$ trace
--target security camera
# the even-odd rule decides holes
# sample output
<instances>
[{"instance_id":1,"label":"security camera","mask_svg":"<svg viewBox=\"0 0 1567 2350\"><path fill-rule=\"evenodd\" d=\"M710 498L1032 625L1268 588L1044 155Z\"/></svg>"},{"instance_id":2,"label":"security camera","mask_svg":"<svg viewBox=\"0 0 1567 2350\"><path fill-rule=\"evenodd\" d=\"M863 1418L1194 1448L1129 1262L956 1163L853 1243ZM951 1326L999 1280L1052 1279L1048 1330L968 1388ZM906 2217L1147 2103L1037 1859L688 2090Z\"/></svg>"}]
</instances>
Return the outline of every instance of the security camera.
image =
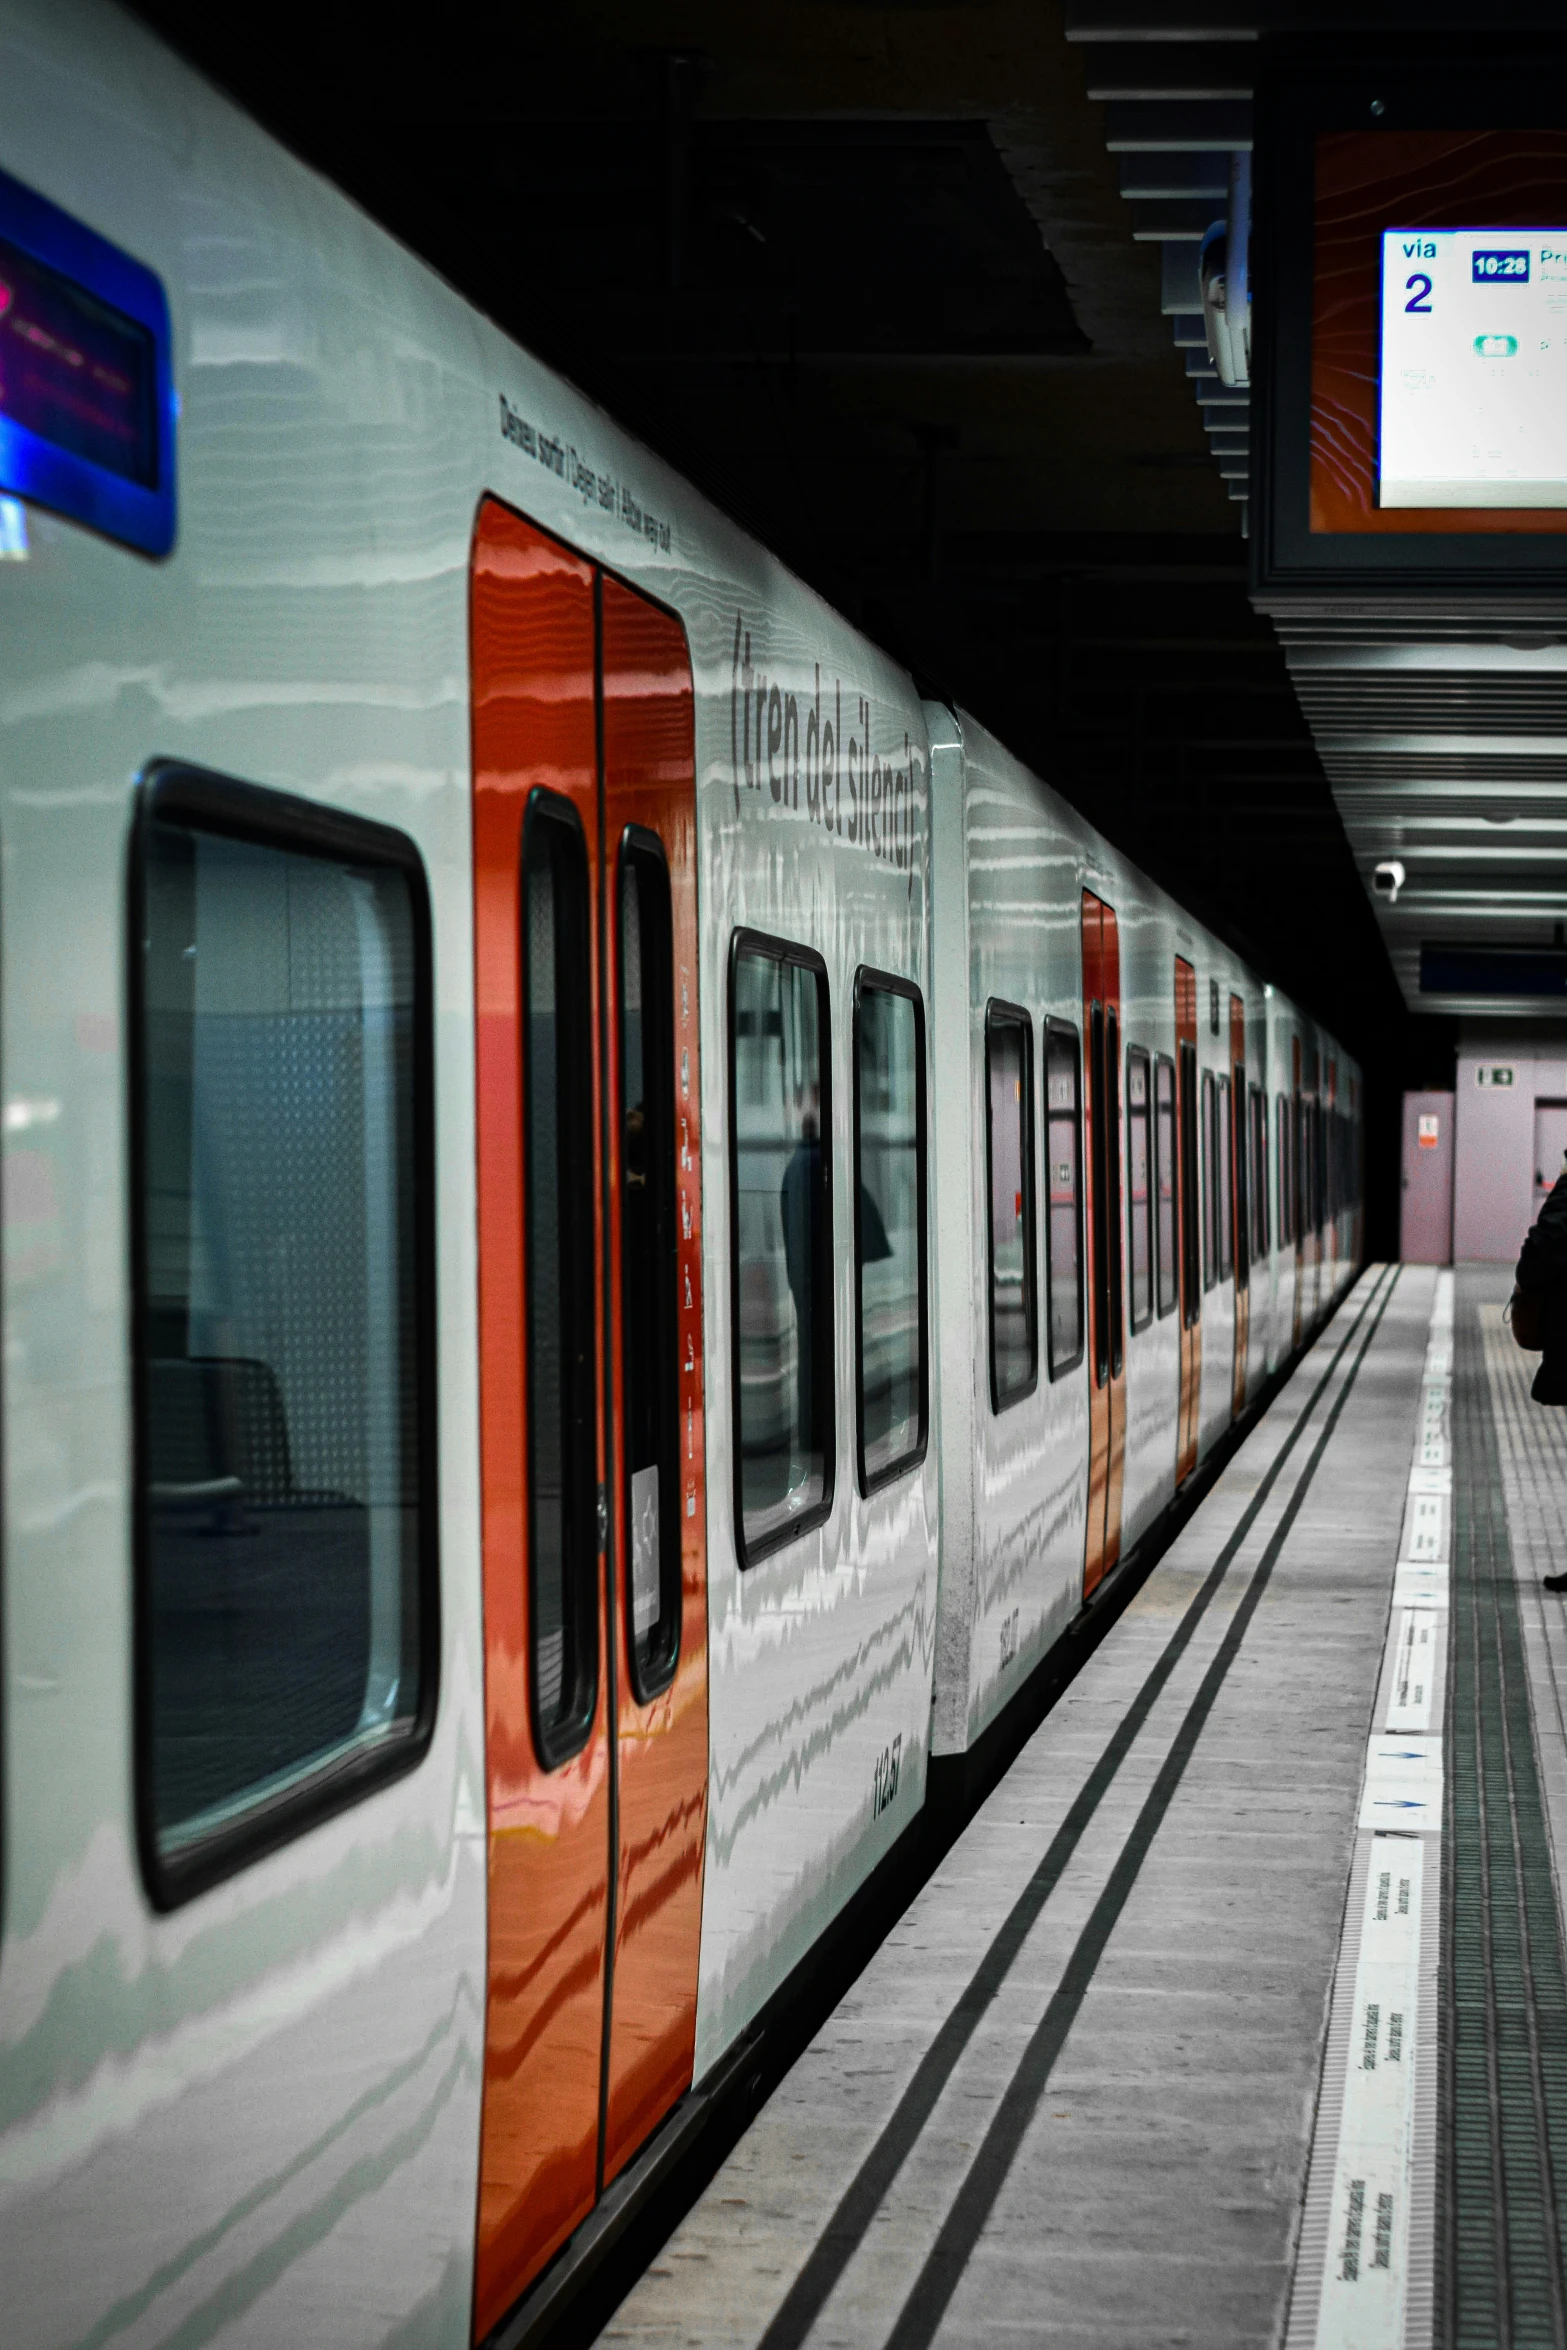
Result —
<instances>
[{"instance_id":1,"label":"security camera","mask_svg":"<svg viewBox=\"0 0 1567 2350\"><path fill-rule=\"evenodd\" d=\"M1373 891L1390 905L1395 904L1406 879L1405 866L1399 860L1386 860L1377 864L1372 875Z\"/></svg>"}]
</instances>

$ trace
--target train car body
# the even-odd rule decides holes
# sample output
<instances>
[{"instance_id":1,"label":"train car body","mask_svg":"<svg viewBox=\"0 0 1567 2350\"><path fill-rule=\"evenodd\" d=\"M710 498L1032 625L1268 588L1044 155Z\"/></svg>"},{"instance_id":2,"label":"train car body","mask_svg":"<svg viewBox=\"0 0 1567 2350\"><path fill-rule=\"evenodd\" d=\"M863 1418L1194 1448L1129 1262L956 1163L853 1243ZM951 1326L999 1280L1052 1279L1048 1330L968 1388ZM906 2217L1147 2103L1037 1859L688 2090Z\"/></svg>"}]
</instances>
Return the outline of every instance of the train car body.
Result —
<instances>
[{"instance_id":1,"label":"train car body","mask_svg":"<svg viewBox=\"0 0 1567 2350\"><path fill-rule=\"evenodd\" d=\"M944 709L732 524L108 6L1 8L0 374L32 319L34 471L0 535L0 1006L5 1094L3 1932L0 1936L0 2254L10 2343L465 2344L495 2332L687 2090L713 2072L919 1812L931 1756L963 1754L1350 1276L1359 1250L1351 1140L1324 1141L1358 1081L1349 1061L972 722ZM1241 1093L1261 1099L1260 1174L1276 1213L1237 1282L1233 1219L1252 1169Z\"/></svg>"}]
</instances>

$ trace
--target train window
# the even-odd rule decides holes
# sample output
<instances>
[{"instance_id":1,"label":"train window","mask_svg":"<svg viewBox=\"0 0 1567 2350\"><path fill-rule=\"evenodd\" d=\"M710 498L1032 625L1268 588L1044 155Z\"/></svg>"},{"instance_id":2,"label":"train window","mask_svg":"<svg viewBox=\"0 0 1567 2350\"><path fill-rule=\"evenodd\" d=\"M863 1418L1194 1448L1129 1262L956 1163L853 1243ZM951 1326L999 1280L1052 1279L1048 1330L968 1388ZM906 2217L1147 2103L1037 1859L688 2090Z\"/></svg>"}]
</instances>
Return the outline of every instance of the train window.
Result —
<instances>
[{"instance_id":1,"label":"train window","mask_svg":"<svg viewBox=\"0 0 1567 2350\"><path fill-rule=\"evenodd\" d=\"M735 935L730 978L731 1183L737 1523L742 1564L747 1565L825 1519L831 1507L835 1472L833 1369L830 1026L826 966L807 949L741 932Z\"/></svg>"},{"instance_id":2,"label":"train window","mask_svg":"<svg viewBox=\"0 0 1567 2350\"><path fill-rule=\"evenodd\" d=\"M1196 1047L1189 1039L1179 1042L1180 1115L1179 1120L1181 1209L1180 1230L1182 1265L1182 1312L1184 1326L1194 1327L1200 1318L1202 1285L1199 1240L1200 1201L1198 1093Z\"/></svg>"},{"instance_id":3,"label":"train window","mask_svg":"<svg viewBox=\"0 0 1567 2350\"><path fill-rule=\"evenodd\" d=\"M271 794L170 767L142 787L133 852L134 1217L139 1815L148 1886L162 1905L185 1897L416 1759L430 1735L438 1661L433 1432L433 1165L428 901L419 856L403 835Z\"/></svg>"},{"instance_id":4,"label":"train window","mask_svg":"<svg viewBox=\"0 0 1567 2350\"><path fill-rule=\"evenodd\" d=\"M570 802L535 790L524 819L521 866L526 1416L531 1693L536 1746L546 1767L556 1767L581 1748L589 1732L598 1684L598 1526L595 1239L590 1186L583 1177L593 1160L591 981L588 865L580 818Z\"/></svg>"},{"instance_id":5,"label":"train window","mask_svg":"<svg viewBox=\"0 0 1567 2350\"><path fill-rule=\"evenodd\" d=\"M1121 1130L1119 1023L1117 1013L1111 1008L1105 1015L1104 1060L1104 1121L1109 1290L1110 1367L1112 1376L1119 1376L1123 1367L1123 1308Z\"/></svg>"},{"instance_id":6,"label":"train window","mask_svg":"<svg viewBox=\"0 0 1567 2350\"><path fill-rule=\"evenodd\" d=\"M1130 1253L1130 1321L1133 1332L1143 1329L1153 1318L1153 1262L1154 1254L1150 1082L1150 1061L1146 1050L1130 1048L1126 1056L1127 1206Z\"/></svg>"},{"instance_id":7,"label":"train window","mask_svg":"<svg viewBox=\"0 0 1567 2350\"><path fill-rule=\"evenodd\" d=\"M992 1000L986 1013L986 1078L989 1197L989 1335L992 1408L998 1412L1032 1392L1037 1382L1032 1026L1027 1012Z\"/></svg>"},{"instance_id":8,"label":"train window","mask_svg":"<svg viewBox=\"0 0 1567 2350\"><path fill-rule=\"evenodd\" d=\"M1098 1387L1121 1373L1123 1358L1121 1131L1119 1026L1116 1010L1093 1004L1089 1022L1089 1084L1092 1203L1092 1276L1094 1288L1094 1380Z\"/></svg>"},{"instance_id":9,"label":"train window","mask_svg":"<svg viewBox=\"0 0 1567 2350\"><path fill-rule=\"evenodd\" d=\"M1278 1211L1278 1235L1281 1249L1292 1245L1294 1238L1292 1207L1290 1113L1288 1098L1281 1092L1275 1098L1275 1159L1277 1171Z\"/></svg>"},{"instance_id":10,"label":"train window","mask_svg":"<svg viewBox=\"0 0 1567 2350\"><path fill-rule=\"evenodd\" d=\"M1219 1191L1218 1172L1221 1162L1218 1144L1217 1100L1214 1077L1211 1071L1204 1071L1202 1078L1202 1142L1203 1150L1202 1191L1203 1220L1202 1281L1204 1291L1211 1289L1217 1280L1219 1255L1218 1236Z\"/></svg>"},{"instance_id":11,"label":"train window","mask_svg":"<svg viewBox=\"0 0 1567 2350\"><path fill-rule=\"evenodd\" d=\"M1339 1153L1337 1157L1337 1175L1334 1179L1334 1212L1341 1216L1349 1205L1349 1120L1339 1111Z\"/></svg>"},{"instance_id":12,"label":"train window","mask_svg":"<svg viewBox=\"0 0 1567 2350\"><path fill-rule=\"evenodd\" d=\"M1230 1278L1234 1270L1233 1253L1233 1190L1234 1168L1230 1080L1221 1074L1216 1081L1215 1166L1218 1175L1216 1227L1218 1280L1223 1281Z\"/></svg>"},{"instance_id":13,"label":"train window","mask_svg":"<svg viewBox=\"0 0 1567 2350\"><path fill-rule=\"evenodd\" d=\"M1249 1091L1251 1250L1253 1261L1265 1259L1270 1250L1267 1168L1266 1102L1261 1087L1253 1085Z\"/></svg>"},{"instance_id":14,"label":"train window","mask_svg":"<svg viewBox=\"0 0 1567 2350\"><path fill-rule=\"evenodd\" d=\"M631 1675L638 1700L645 1702L670 1682L678 1661L682 1607L678 1368L677 1213L672 911L668 863L657 835L629 827L621 842L618 883L618 955L624 1520L628 1528L626 1597Z\"/></svg>"},{"instance_id":15,"label":"train window","mask_svg":"<svg viewBox=\"0 0 1567 2350\"><path fill-rule=\"evenodd\" d=\"M1238 1287L1245 1290L1249 1286L1251 1219L1248 1155L1247 1100L1245 1064L1238 1062L1234 1064L1234 1089L1226 1098L1227 1124L1232 1121L1233 1233L1234 1270Z\"/></svg>"},{"instance_id":16,"label":"train window","mask_svg":"<svg viewBox=\"0 0 1567 2350\"><path fill-rule=\"evenodd\" d=\"M1070 1024L1051 1020L1046 1031L1047 1278L1049 1370L1052 1380L1078 1365L1083 1359L1083 1285L1080 1206L1082 1142L1078 1031Z\"/></svg>"},{"instance_id":17,"label":"train window","mask_svg":"<svg viewBox=\"0 0 1567 2350\"><path fill-rule=\"evenodd\" d=\"M906 982L862 971L857 979L855 1014L855 1089L857 1345L860 1486L865 1495L922 1459L926 1448L927 1388L925 1034L923 1004L918 989Z\"/></svg>"},{"instance_id":18,"label":"train window","mask_svg":"<svg viewBox=\"0 0 1567 2350\"><path fill-rule=\"evenodd\" d=\"M1159 1056L1154 1065L1155 1096L1154 1116L1155 1253L1157 1310L1161 1319L1176 1306L1179 1285L1176 1244L1175 1089L1175 1066L1167 1056Z\"/></svg>"}]
</instances>

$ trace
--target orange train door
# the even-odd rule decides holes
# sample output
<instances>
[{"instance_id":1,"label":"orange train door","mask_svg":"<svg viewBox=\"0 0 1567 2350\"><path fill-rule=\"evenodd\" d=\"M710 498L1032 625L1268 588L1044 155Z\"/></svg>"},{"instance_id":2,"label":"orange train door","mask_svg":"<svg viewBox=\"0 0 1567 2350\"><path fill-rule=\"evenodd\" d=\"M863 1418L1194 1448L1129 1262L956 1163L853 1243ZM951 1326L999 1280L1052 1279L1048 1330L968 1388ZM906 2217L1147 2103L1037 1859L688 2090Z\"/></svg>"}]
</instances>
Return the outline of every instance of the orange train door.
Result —
<instances>
[{"instance_id":1,"label":"orange train door","mask_svg":"<svg viewBox=\"0 0 1567 2350\"><path fill-rule=\"evenodd\" d=\"M1197 1456L1201 1360L1201 1283L1199 1253L1200 1230L1196 982L1193 964L1180 957L1175 958L1175 1019L1177 1050L1177 1125L1180 1390L1176 1476L1178 1484L1195 1468Z\"/></svg>"},{"instance_id":2,"label":"orange train door","mask_svg":"<svg viewBox=\"0 0 1567 2350\"><path fill-rule=\"evenodd\" d=\"M1248 1101L1244 1001L1238 995L1230 995L1230 1032L1232 1065L1229 1180L1231 1184L1234 1279L1234 1347L1232 1381L1232 1417L1238 1417L1246 1402L1249 1333L1250 1209L1247 1156L1248 1140Z\"/></svg>"},{"instance_id":3,"label":"orange train door","mask_svg":"<svg viewBox=\"0 0 1567 2350\"><path fill-rule=\"evenodd\" d=\"M1090 1467L1084 1579L1085 1598L1119 1558L1125 1439L1125 1409L1121 1205L1119 944L1115 911L1088 890L1082 899L1084 1021L1087 1062L1086 1110L1087 1114L1090 1409Z\"/></svg>"},{"instance_id":4,"label":"orange train door","mask_svg":"<svg viewBox=\"0 0 1567 2350\"><path fill-rule=\"evenodd\" d=\"M679 621L609 577L601 587L606 886L617 1019L611 1022L610 1259L620 1270L613 1329L612 1443L620 1597L617 1622L617 1875L602 2178L610 2181L692 2079L708 1751L695 790L693 693L689 657Z\"/></svg>"},{"instance_id":5,"label":"orange train door","mask_svg":"<svg viewBox=\"0 0 1567 2350\"><path fill-rule=\"evenodd\" d=\"M606 2177L691 2078L707 1743L701 1412L693 762L690 673L677 624L493 500L478 518L471 580L481 1456L487 1746L489 1958L473 2332L487 2334L594 2203Z\"/></svg>"}]
</instances>

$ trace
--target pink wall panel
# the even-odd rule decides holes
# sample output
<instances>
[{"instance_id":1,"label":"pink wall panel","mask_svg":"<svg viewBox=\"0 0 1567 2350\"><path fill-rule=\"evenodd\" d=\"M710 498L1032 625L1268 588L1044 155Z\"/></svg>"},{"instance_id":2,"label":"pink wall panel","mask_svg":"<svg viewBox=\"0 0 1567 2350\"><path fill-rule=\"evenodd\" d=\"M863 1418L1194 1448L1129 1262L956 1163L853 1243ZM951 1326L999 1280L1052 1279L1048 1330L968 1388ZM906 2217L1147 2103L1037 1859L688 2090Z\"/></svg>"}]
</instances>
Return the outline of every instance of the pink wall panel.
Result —
<instances>
[{"instance_id":1,"label":"pink wall panel","mask_svg":"<svg viewBox=\"0 0 1567 2350\"><path fill-rule=\"evenodd\" d=\"M1454 1095L1443 1092L1413 1092L1404 1094L1400 1258L1407 1263L1446 1265L1452 1258L1453 1196Z\"/></svg>"},{"instance_id":2,"label":"pink wall panel","mask_svg":"<svg viewBox=\"0 0 1567 2350\"><path fill-rule=\"evenodd\" d=\"M1567 1058L1534 1046L1522 1053L1503 1044L1477 1048L1466 1043L1457 1056L1453 1250L1455 1261L1513 1262L1533 1217L1535 1097L1567 1097ZM1480 1069L1512 1068L1512 1086L1479 1083Z\"/></svg>"}]
</instances>

